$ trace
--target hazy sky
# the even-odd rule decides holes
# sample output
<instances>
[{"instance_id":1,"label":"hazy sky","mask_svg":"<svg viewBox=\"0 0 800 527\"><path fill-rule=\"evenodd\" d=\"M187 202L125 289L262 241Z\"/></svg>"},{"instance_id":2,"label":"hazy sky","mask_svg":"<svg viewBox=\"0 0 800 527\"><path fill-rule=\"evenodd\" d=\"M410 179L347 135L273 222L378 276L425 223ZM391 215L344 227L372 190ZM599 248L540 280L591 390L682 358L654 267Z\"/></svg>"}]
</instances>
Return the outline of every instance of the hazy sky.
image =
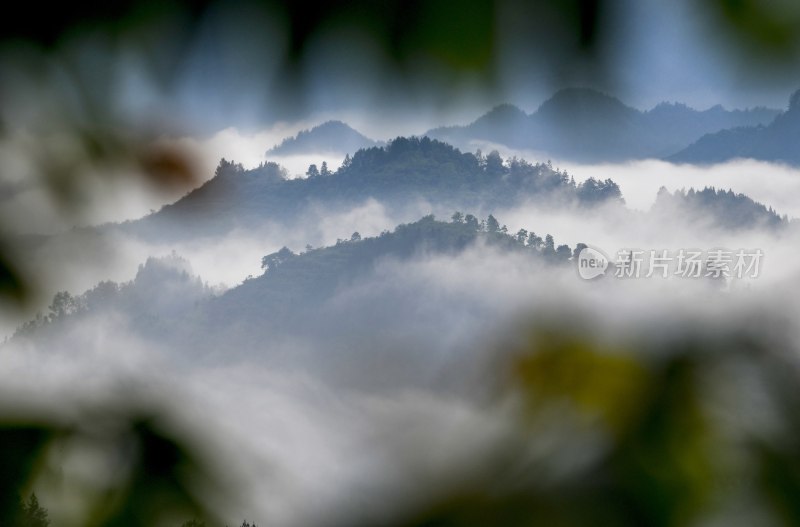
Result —
<instances>
[{"instance_id":1,"label":"hazy sky","mask_svg":"<svg viewBox=\"0 0 800 527\"><path fill-rule=\"evenodd\" d=\"M772 56L765 54L743 58L710 21L706 8L688 0L606 0L593 53L575 52L575 31L553 29L558 23L514 0L497 1L491 25L487 63L446 68L428 48L397 60L366 23L360 26L327 19L308 36L299 55L291 55L289 26L279 13L245 2L211 4L188 29L184 21L167 18L117 35L107 27L99 31L75 31L50 49L7 42L0 47L0 69L4 73L0 91L0 119L7 128L31 128L30 121L39 119L48 126L54 118L93 121L99 116L132 125L207 136L231 126L251 133L274 127L277 123L316 122L332 117L343 117L377 139L422 132L437 125L468 123L498 103L510 102L531 113L559 88L579 86L601 89L642 110L664 101L682 102L701 109L720 103L728 107L768 106L785 108L790 94L800 86L800 71L787 65L769 76L761 66ZM447 37L459 38L457 23L441 29ZM536 3L542 7L562 4Z\"/></svg>"},{"instance_id":2,"label":"hazy sky","mask_svg":"<svg viewBox=\"0 0 800 527\"><path fill-rule=\"evenodd\" d=\"M684 102L701 110L720 103L727 107L769 106L784 108L791 92L800 87L800 73L786 67L781 74L766 74L758 57L744 61L720 35L701 6L686 0L619 0L611 3L597 48L603 53L605 68L565 54L558 46L543 50L538 42L526 41L529 21L499 7L495 22L495 48L491 67L494 83L468 71L452 74L423 59L399 65L388 59L383 49L369 34L349 27L326 26L309 40L294 78L299 82L286 84L288 76L282 62L286 47L286 28L269 14L241 9L213 9L200 23L167 97L149 92L141 63L129 59L125 103L133 110L157 107L209 132L232 126L254 130L282 121L313 120L331 116L347 116L367 132L382 139L400 134L420 133L433 126L468 122L500 102L510 102L532 112L558 88L573 86L593 87L612 93L636 108L647 109L662 101Z\"/></svg>"},{"instance_id":3,"label":"hazy sky","mask_svg":"<svg viewBox=\"0 0 800 527\"><path fill-rule=\"evenodd\" d=\"M628 22L618 36L619 65L627 102L643 108L650 107L663 100L684 102L698 108L704 108L720 103L729 107L744 107L762 105L781 108L786 107L789 94L800 87L800 76L795 72L767 75L753 61L749 71L731 55L732 51L708 20L700 5L684 0L669 1L657 0L624 0Z\"/></svg>"}]
</instances>

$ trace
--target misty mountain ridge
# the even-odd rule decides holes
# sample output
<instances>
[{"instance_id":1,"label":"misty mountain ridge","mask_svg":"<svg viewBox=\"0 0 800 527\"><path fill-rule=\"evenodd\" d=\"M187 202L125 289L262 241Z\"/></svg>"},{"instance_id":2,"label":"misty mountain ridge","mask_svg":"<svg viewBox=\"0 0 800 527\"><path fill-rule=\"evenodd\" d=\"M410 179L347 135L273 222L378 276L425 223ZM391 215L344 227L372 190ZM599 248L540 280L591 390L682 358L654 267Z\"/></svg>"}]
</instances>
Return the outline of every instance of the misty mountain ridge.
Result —
<instances>
[{"instance_id":1,"label":"misty mountain ridge","mask_svg":"<svg viewBox=\"0 0 800 527\"><path fill-rule=\"evenodd\" d=\"M800 165L800 89L791 96L788 110L775 117L773 121L765 125L733 128L706 135L685 149L670 157L670 161L682 163L707 164L719 163L738 158L749 158L764 161Z\"/></svg>"},{"instance_id":2,"label":"misty mountain ridge","mask_svg":"<svg viewBox=\"0 0 800 527\"><path fill-rule=\"evenodd\" d=\"M309 155L322 152L351 153L357 150L381 145L381 143L365 136L342 121L331 120L309 129L301 131L296 135L285 139L279 144L266 151L267 156Z\"/></svg>"},{"instance_id":3,"label":"misty mountain ridge","mask_svg":"<svg viewBox=\"0 0 800 527\"><path fill-rule=\"evenodd\" d=\"M787 226L789 221L786 215L781 216L772 208L756 201L741 193L709 187L699 190L677 190L671 193L663 186L657 194L656 200L651 209L651 214L663 215L665 219L681 216L695 222L710 222L710 226L728 230L741 230L761 228L775 229Z\"/></svg>"},{"instance_id":4,"label":"misty mountain ridge","mask_svg":"<svg viewBox=\"0 0 800 527\"><path fill-rule=\"evenodd\" d=\"M439 255L455 257L471 248L502 254L513 253L530 257L542 265L564 266L570 262L580 248L557 243L549 234L526 229L511 232L492 215L482 221L473 215L456 212L448 223L429 216L363 240L358 232L327 247L315 248L308 246L300 253L285 247L262 258L263 273L225 291L212 288L193 275L189 262L175 254L161 258L148 258L131 282L121 284L105 281L78 297L62 291L56 295L46 315L40 315L20 328L15 335L19 338L41 338L54 336L65 321L105 313L123 313L133 330L155 335L183 349L213 351L216 345L222 350L238 339L237 346L254 346L276 334L309 332L308 318L317 319L317 332L340 331L340 327L319 322L332 316L330 300L362 283L387 261L402 262ZM698 223L698 228L709 227L731 230L786 227L789 222L774 211L742 194L712 188L680 190L671 193L662 187L650 211L643 214Z\"/></svg>"},{"instance_id":5,"label":"misty mountain ridge","mask_svg":"<svg viewBox=\"0 0 800 527\"><path fill-rule=\"evenodd\" d=\"M113 281L103 281L81 295L74 296L66 291L55 294L46 314L37 314L36 318L22 325L14 335L20 338L58 338L58 332L70 321L89 316L110 316L114 314L124 314L130 330L161 337L170 332L175 321L184 317L186 312L199 304L213 297L218 291L204 283L193 273L190 262L174 253L160 258L150 257L139 267L134 279L125 283L117 283Z\"/></svg>"},{"instance_id":6,"label":"misty mountain ridge","mask_svg":"<svg viewBox=\"0 0 800 527\"><path fill-rule=\"evenodd\" d=\"M77 297L62 291L55 296L47 314L39 316L22 326L11 340L29 339L56 350L80 344L82 338L95 338L93 333L80 331L81 320L115 330L118 323L137 340L170 351L171 359L193 363L227 361L246 355L276 366L318 368L349 385L382 385L382 370L388 361L406 365L409 357L425 353L413 344L420 331L436 333L446 312L427 313L418 292L403 285L404 268L442 258L448 268L461 266L473 259L531 259L523 266L530 273L575 273L571 264L582 245L559 244L551 235L526 229L511 232L493 216L482 219L456 211L450 221L438 221L431 215L363 240L357 231L333 245L296 251L286 247L262 257L263 273L225 291L209 287L193 274L187 261L174 254L163 258L148 258L131 282L121 284L105 281ZM708 188L698 191L660 191L650 213L629 213L633 219L640 214L705 221L704 225L732 229L782 226L788 222L773 211L740 194ZM367 327L381 328L381 353L363 355L359 350L370 349ZM480 265L478 273L497 272L493 266ZM414 382L412 372L405 378L403 382ZM458 306L469 313L471 306Z\"/></svg>"},{"instance_id":7,"label":"misty mountain ridge","mask_svg":"<svg viewBox=\"0 0 800 527\"><path fill-rule=\"evenodd\" d=\"M572 256L572 249L566 245L557 245L550 235L524 230L511 233L492 216L482 221L470 214L455 213L453 219L448 222L437 220L430 214L415 222L400 225L375 237L363 238L356 232L349 239L339 240L335 245L321 248L306 248L305 252L295 253L286 247L261 259L264 273L223 294L209 305L211 315L208 320L216 320L224 327L226 318L249 319L261 325L284 324L280 311L285 307L312 309L314 305L323 306L325 298L332 296L336 291L351 286L371 273L379 262L389 259L401 262L424 255L456 255L477 244L502 252L511 251L524 251L532 257L541 259L542 263L566 264Z\"/></svg>"},{"instance_id":8,"label":"misty mountain ridge","mask_svg":"<svg viewBox=\"0 0 800 527\"><path fill-rule=\"evenodd\" d=\"M77 297L63 291L56 295L46 315L40 315L20 328L12 340L30 339L58 350L65 332L72 332L80 322L119 318L130 322L125 327L141 340L156 339L153 343L175 352L175 360L228 360L242 353L254 353L276 365L300 361L300 353L286 357L271 347L284 340L315 339L325 343L325 351L313 363L333 368L351 352L356 328L379 320L378 327L389 328L398 323L398 309L412 314L419 298L374 276L392 262L403 268L407 262L439 257L456 259L467 250L479 251L483 259L513 253L543 267L568 272L573 251L568 245L557 245L552 236L521 230L512 234L492 216L481 220L469 214L456 213L450 222L438 221L431 215L371 238L361 238L357 233L331 246L296 253L286 248L263 257L264 274L246 280L225 292L214 291L192 274L187 262L175 254L164 258L149 258L132 281L125 283L103 282ZM379 294L382 300L376 304L372 298L358 300L359 287L371 280L381 281L390 289ZM370 358L343 376L369 371ZM342 307L341 298L356 297L352 306ZM378 354L374 359L380 362L388 357ZM387 345L392 347L391 334L387 334ZM374 372L370 376L380 380L380 372Z\"/></svg>"},{"instance_id":9,"label":"misty mountain ridge","mask_svg":"<svg viewBox=\"0 0 800 527\"><path fill-rule=\"evenodd\" d=\"M210 235L223 234L237 227L251 228L268 220L280 222L291 221L310 207L322 206L346 209L372 198L390 206L402 207L420 200L434 202L451 210L462 209L495 208L534 199L556 206L592 206L609 201L623 202L618 186L611 180L600 181L592 179L578 185L568 174L543 163L532 164L517 158L503 160L499 154L464 153L445 143L430 138L400 137L381 147L373 147L359 150L331 174L287 180L285 171L276 163L269 162L249 171L236 163L222 160L213 178L181 199L142 219L122 224L120 228L127 232L147 237Z\"/></svg>"},{"instance_id":10,"label":"misty mountain ridge","mask_svg":"<svg viewBox=\"0 0 800 527\"><path fill-rule=\"evenodd\" d=\"M558 158L584 162L609 162L649 158L662 158L679 151L706 134L733 127L769 123L780 112L765 108L729 111L718 105L703 111L695 110L683 104L662 103L648 111L641 111L626 105L614 97L591 89L572 88L559 91L529 115L515 106L506 104L496 107L469 125L435 128L426 134L468 149L475 140L506 145L511 148L539 151Z\"/></svg>"}]
</instances>

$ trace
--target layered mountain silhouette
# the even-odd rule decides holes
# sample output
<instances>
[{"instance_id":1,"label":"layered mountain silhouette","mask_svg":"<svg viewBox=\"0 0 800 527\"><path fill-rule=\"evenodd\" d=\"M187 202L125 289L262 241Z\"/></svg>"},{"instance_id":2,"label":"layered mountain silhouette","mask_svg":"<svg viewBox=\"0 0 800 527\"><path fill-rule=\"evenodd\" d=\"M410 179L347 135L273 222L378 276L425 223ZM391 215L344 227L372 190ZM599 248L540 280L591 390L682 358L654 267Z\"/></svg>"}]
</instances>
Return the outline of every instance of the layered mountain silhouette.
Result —
<instances>
[{"instance_id":1,"label":"layered mountain silhouette","mask_svg":"<svg viewBox=\"0 0 800 527\"><path fill-rule=\"evenodd\" d=\"M227 360L235 350L263 350L271 346L270 362L284 363L304 361L302 347L292 346L292 355L281 355L281 341L295 343L302 339L325 343L325 354L315 354L311 363L330 369L354 348L364 321L382 328L392 327L399 320L414 320L415 332L428 315L419 309L419 297L380 273L398 276L395 265L441 257L457 258L466 251L478 251L487 259L511 254L520 258L529 258L532 269L573 273L568 266L583 245L558 244L547 232L523 229L511 233L491 215L482 221L470 214L455 213L451 221L438 221L431 215L363 240L357 233L332 245L296 253L286 247L262 258L263 275L246 278L241 284L222 292L211 289L192 273L188 262L174 254L164 258L149 258L130 283L102 282L79 296L60 291L54 298L48 314L39 316L20 327L14 338L42 340L57 346L62 344L62 329L68 324L99 317L122 315L128 329L143 339L152 338L175 349L191 351L186 356L193 361L214 355L219 349ZM650 214L664 214L666 218L681 217L731 229L786 226L786 221L770 209L740 194L708 188L670 193L662 188ZM361 375L373 365L362 368L363 354L346 368ZM406 354L404 331L399 331L395 345ZM375 284L383 285L373 294Z\"/></svg>"},{"instance_id":2,"label":"layered mountain silhouette","mask_svg":"<svg viewBox=\"0 0 800 527\"><path fill-rule=\"evenodd\" d=\"M646 158L660 158L675 154L704 135L728 128L764 124L774 119L778 111L765 108L730 111L718 106L702 111L695 110L683 104L663 103L648 111L643 112L624 104L617 98L589 89L572 88L559 91L530 115L511 105L498 106L469 125L438 128L428 131L427 135L446 141L466 149L474 149L475 143L482 141L504 145L512 148L533 150L558 158L584 162L607 162Z\"/></svg>"},{"instance_id":3,"label":"layered mountain silhouette","mask_svg":"<svg viewBox=\"0 0 800 527\"><path fill-rule=\"evenodd\" d=\"M567 174L542 163L532 164L520 159L503 160L495 151L485 156L462 152L446 143L426 138L397 138L384 147L375 147L359 150L331 175L287 180L280 166L272 161L249 171L240 165L223 159L212 179L180 200L143 219L123 225L124 230L147 237L182 236L223 234L235 228L248 228L265 221L291 222L311 206L346 209L373 197L386 205L400 207L422 200L455 209L478 209L512 205L522 200L540 199L556 206L566 204L590 206L607 201L622 201L618 186L612 180L600 181L591 179L577 185Z\"/></svg>"},{"instance_id":4,"label":"layered mountain silhouette","mask_svg":"<svg viewBox=\"0 0 800 527\"><path fill-rule=\"evenodd\" d=\"M510 234L491 216L482 222L468 213L445 223L430 215L368 239L355 235L349 240L296 254L287 248L263 257L264 274L250 278L221 294L215 293L193 274L188 262L175 255L148 259L132 281L125 283L103 282L79 296L61 292L54 299L49 313L21 326L14 338L32 340L60 349L64 329L83 322L91 324L97 317L127 320L127 329L143 341L151 338L193 363L218 356L227 361L240 350L245 353L256 352L275 365L306 363L307 367L342 368L341 361L364 347L365 324L384 328L404 328L392 336L391 329L381 337L383 353L389 345L401 351L398 359L406 358L415 346L407 347L424 330L440 331L429 314L419 308L419 297L399 284L388 282L378 291L360 289L363 282L382 283L381 277L389 262L402 266L412 261L420 262L433 258L457 258L465 251L476 251L489 259L508 254L529 259L531 266L570 274L569 262L574 252L566 245L558 245L550 235L525 231ZM365 374L380 376L380 369L374 371L369 354L361 353L340 372L348 377L348 385ZM324 352L313 352L297 342L325 343ZM284 341L291 342L292 354L281 353ZM391 357L379 353L381 364ZM305 352L313 353L313 360L305 360ZM403 273L389 272L398 279Z\"/></svg>"},{"instance_id":5,"label":"layered mountain silhouette","mask_svg":"<svg viewBox=\"0 0 800 527\"><path fill-rule=\"evenodd\" d=\"M340 121L329 121L310 129L299 132L296 136L288 138L267 151L267 155L298 155L324 152L351 153L360 149L379 145L379 143L365 136L348 125Z\"/></svg>"},{"instance_id":6,"label":"layered mountain silhouette","mask_svg":"<svg viewBox=\"0 0 800 527\"><path fill-rule=\"evenodd\" d=\"M791 96L788 110L782 113L766 126L739 127L706 135L685 149L668 159L675 162L700 164L717 163L737 158L749 158L766 161L800 165L800 89Z\"/></svg>"}]
</instances>

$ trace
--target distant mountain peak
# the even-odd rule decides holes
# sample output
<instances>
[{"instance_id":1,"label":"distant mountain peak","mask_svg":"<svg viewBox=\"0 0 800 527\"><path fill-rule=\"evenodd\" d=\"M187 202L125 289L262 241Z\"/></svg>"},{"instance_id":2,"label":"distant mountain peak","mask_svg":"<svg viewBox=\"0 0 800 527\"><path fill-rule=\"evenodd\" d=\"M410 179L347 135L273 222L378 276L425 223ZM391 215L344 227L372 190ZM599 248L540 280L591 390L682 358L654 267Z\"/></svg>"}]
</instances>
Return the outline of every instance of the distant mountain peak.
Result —
<instances>
[{"instance_id":1,"label":"distant mountain peak","mask_svg":"<svg viewBox=\"0 0 800 527\"><path fill-rule=\"evenodd\" d=\"M603 118L612 115L636 115L639 111L627 106L615 97L593 89L585 88L566 88L557 92L540 106L535 115L549 119L567 119L575 117Z\"/></svg>"},{"instance_id":2,"label":"distant mountain peak","mask_svg":"<svg viewBox=\"0 0 800 527\"><path fill-rule=\"evenodd\" d=\"M267 155L286 155L309 154L319 152L353 152L359 149L377 146L379 143L365 136L342 121L336 120L329 120L310 129L302 130L295 136L284 139L281 143L267 151Z\"/></svg>"},{"instance_id":3,"label":"distant mountain peak","mask_svg":"<svg viewBox=\"0 0 800 527\"><path fill-rule=\"evenodd\" d=\"M319 125L312 128L311 131L316 130L320 130L329 129L337 131L352 131L358 133L357 131L342 121L340 120L328 120Z\"/></svg>"},{"instance_id":4,"label":"distant mountain peak","mask_svg":"<svg viewBox=\"0 0 800 527\"><path fill-rule=\"evenodd\" d=\"M527 114L523 110L516 106L512 104L508 103L503 103L495 106L482 117L494 116L513 117L527 117Z\"/></svg>"},{"instance_id":5,"label":"distant mountain peak","mask_svg":"<svg viewBox=\"0 0 800 527\"><path fill-rule=\"evenodd\" d=\"M592 103L613 103L621 106L625 106L619 99L606 93L591 88L573 87L558 90L555 94L542 104L542 108L547 105L569 103L577 101Z\"/></svg>"},{"instance_id":6,"label":"distant mountain peak","mask_svg":"<svg viewBox=\"0 0 800 527\"><path fill-rule=\"evenodd\" d=\"M673 110L692 111L693 109L684 103L679 102L667 101L663 101L654 106L650 112L661 110Z\"/></svg>"},{"instance_id":7,"label":"distant mountain peak","mask_svg":"<svg viewBox=\"0 0 800 527\"><path fill-rule=\"evenodd\" d=\"M499 127L506 126L517 127L524 124L527 120L529 116L525 112L515 105L505 103L496 106L473 122L472 126L483 127L487 126L494 127Z\"/></svg>"}]
</instances>

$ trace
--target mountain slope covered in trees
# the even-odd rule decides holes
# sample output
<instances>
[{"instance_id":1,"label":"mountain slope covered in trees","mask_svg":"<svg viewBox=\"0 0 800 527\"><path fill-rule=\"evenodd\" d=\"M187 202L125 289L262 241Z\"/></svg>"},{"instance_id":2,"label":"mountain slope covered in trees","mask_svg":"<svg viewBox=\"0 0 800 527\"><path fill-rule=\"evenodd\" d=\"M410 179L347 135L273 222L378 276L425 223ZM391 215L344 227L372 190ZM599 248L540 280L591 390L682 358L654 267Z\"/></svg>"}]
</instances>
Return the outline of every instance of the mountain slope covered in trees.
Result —
<instances>
[{"instance_id":1,"label":"mountain slope covered in trees","mask_svg":"<svg viewBox=\"0 0 800 527\"><path fill-rule=\"evenodd\" d=\"M652 214L663 215L665 222L670 218L682 217L686 219L706 222L711 226L728 230L754 229L759 228L774 229L788 225L788 220L786 216L781 217L776 211L740 193L707 187L701 190L679 190L671 193L662 187L651 210Z\"/></svg>"},{"instance_id":2,"label":"mountain slope covered in trees","mask_svg":"<svg viewBox=\"0 0 800 527\"><path fill-rule=\"evenodd\" d=\"M543 163L533 164L515 158L504 160L495 151L488 155L464 153L449 145L436 140L412 137L396 139L385 146L359 150L332 174L289 180L278 165L271 162L247 171L240 165L223 160L212 179L180 200L143 219L123 225L123 230L145 236L190 236L194 233L205 235L223 234L237 227L251 227L265 221L291 221L309 207L317 205L346 208L373 198L389 205L401 205L420 200L436 203L451 210L462 209L495 208L533 199L555 205L593 205L610 201L623 202L618 186L611 180L600 181L592 179L577 185L568 174Z\"/></svg>"},{"instance_id":3,"label":"mountain slope covered in trees","mask_svg":"<svg viewBox=\"0 0 800 527\"><path fill-rule=\"evenodd\" d=\"M548 263L566 263L572 255L572 250L566 245L556 246L553 236L522 230L511 234L491 214L484 222L469 214L455 213L452 222L436 221L432 215L413 223L400 225L392 232L385 232L379 236L362 239L356 232L350 240L344 240L331 247L308 250L298 255L285 248L262 259L263 274L226 293L209 304L210 320L215 320L224 326L226 318L258 320L261 325L278 324L282 326L285 322L279 314L280 308L295 307L309 308L319 305L337 289L352 284L371 272L377 262L389 258L403 261L422 254L456 254L478 243L503 251L523 251Z\"/></svg>"},{"instance_id":4,"label":"mountain slope covered in trees","mask_svg":"<svg viewBox=\"0 0 800 527\"><path fill-rule=\"evenodd\" d=\"M15 334L20 337L56 337L65 327L79 318L91 316L112 317L116 314L124 315L128 328L154 338L167 336L174 331L176 322L197 306L215 296L215 291L193 274L190 263L176 254L161 258L150 257L139 267L134 279L126 283L103 281L81 295L75 295L63 290L55 295L46 313L40 313L32 320L21 326Z\"/></svg>"},{"instance_id":5,"label":"mountain slope covered in trees","mask_svg":"<svg viewBox=\"0 0 800 527\"><path fill-rule=\"evenodd\" d=\"M388 285L374 297L367 296L356 308L347 307L336 299L362 296L361 284L391 283L408 263L446 257L454 266L464 251L477 250L484 259L500 254L530 258L531 270L567 265L580 248L559 244L549 234L521 229L512 233L492 215L481 221L472 214L454 213L449 222L437 221L432 215L415 222L398 226L394 231L363 239L358 233L329 247L315 248L308 246L300 253L285 247L262 258L264 273L224 292L213 290L192 275L187 262L176 255L161 259L150 258L140 269L133 281L123 284L105 281L78 297L62 291L55 296L47 314L39 316L19 329L17 338L56 338L67 324L85 317L122 315L128 329L146 338L155 338L186 357L198 358L217 355L220 350L271 350L287 339L315 339L326 342L327 349L344 353L353 345L348 335L360 334L356 326L371 320L379 327L390 326L404 306L418 306L417 298L405 298L405 288ZM698 223L701 227L713 227L731 230L786 225L786 218L741 194L708 188L670 193L662 188L649 214ZM387 276L375 275L388 268ZM276 360L295 360L288 356Z\"/></svg>"},{"instance_id":6,"label":"mountain slope covered in trees","mask_svg":"<svg viewBox=\"0 0 800 527\"><path fill-rule=\"evenodd\" d=\"M176 255L163 258L150 258L142 265L133 281L123 284L105 281L78 297L62 291L55 296L47 314L38 317L20 328L18 335L28 335L74 316L118 311L125 314L132 326L163 338L197 340L191 347L197 350L218 339L233 338L227 328L234 327L239 336L245 335L251 345L274 331L282 332L288 329L301 333L310 329L306 322L309 318L321 317L327 302L338 293L354 286L374 271L377 265L388 260L401 262L433 255L456 255L469 248L478 246L505 253L528 255L542 264L566 264L578 249L557 243L551 235L522 229L512 233L492 215L481 221L473 215L455 212L449 222L437 221L432 214L412 223L399 225L394 231L363 239L358 232L330 247L307 248L299 253L286 247L264 256L261 263L264 273L220 294L193 276L188 262ZM671 193L662 187L649 213L657 218L696 222L699 228L710 227L731 230L785 227L789 222L772 209L741 194L709 188L682 190Z\"/></svg>"},{"instance_id":7,"label":"mountain slope covered in trees","mask_svg":"<svg viewBox=\"0 0 800 527\"><path fill-rule=\"evenodd\" d=\"M133 281L123 284L103 282L80 296L61 291L54 299L48 314L37 317L19 330L15 339L45 340L54 350L65 344L64 331L78 326L83 319L89 324L100 320L125 319L125 327L142 340L154 339L154 344L174 351L177 360L218 360L244 353L262 355L265 360L283 364L301 360L303 349L296 341L325 342L325 352L335 365L354 347L352 337L368 333L355 328L371 323L386 330L388 340L395 331L400 342L421 328L408 333L407 319L418 315L406 311L410 305L421 311L426 307L402 286L394 287L390 282L401 279L407 264L437 258L451 259L454 266L465 251L478 251L482 259L511 254L530 259L531 273L539 266L567 272L574 251L567 245L558 245L551 235L520 230L512 234L491 215L482 221L470 214L455 213L450 222L438 221L431 215L375 237L361 239L357 234L332 246L296 253L286 248L263 257L264 273L222 293L214 292L187 271L187 263L177 256L146 261ZM382 283L386 286L373 297L360 288L365 283ZM437 313L426 317L427 324L447 314L436 306L427 306ZM281 355L287 341L292 343L293 356ZM315 357L315 363L324 363L324 357Z\"/></svg>"}]
</instances>

